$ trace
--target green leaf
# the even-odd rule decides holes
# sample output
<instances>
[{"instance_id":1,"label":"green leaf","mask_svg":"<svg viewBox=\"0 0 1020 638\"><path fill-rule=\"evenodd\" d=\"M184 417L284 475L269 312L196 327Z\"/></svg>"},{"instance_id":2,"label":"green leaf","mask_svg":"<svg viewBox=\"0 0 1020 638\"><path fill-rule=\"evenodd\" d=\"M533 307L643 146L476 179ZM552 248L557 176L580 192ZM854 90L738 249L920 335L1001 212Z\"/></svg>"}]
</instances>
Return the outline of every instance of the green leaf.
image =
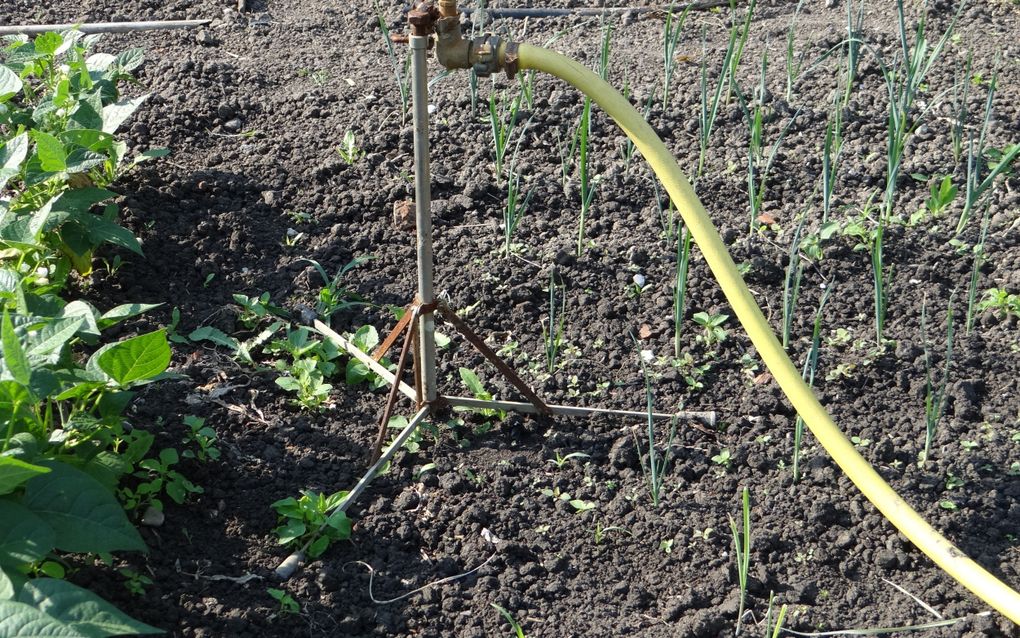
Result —
<instances>
[{"instance_id":1,"label":"green leaf","mask_svg":"<svg viewBox=\"0 0 1020 638\"><path fill-rule=\"evenodd\" d=\"M49 468L31 464L13 457L7 456L0 456L0 495L10 493L34 476L50 472Z\"/></svg>"},{"instance_id":2,"label":"green leaf","mask_svg":"<svg viewBox=\"0 0 1020 638\"><path fill-rule=\"evenodd\" d=\"M144 313L161 306L163 304L155 304L133 303L120 305L102 314L98 321L98 325L102 329L112 326L124 320Z\"/></svg>"},{"instance_id":3,"label":"green leaf","mask_svg":"<svg viewBox=\"0 0 1020 638\"><path fill-rule=\"evenodd\" d=\"M81 148L77 148L70 151L65 159L67 173L85 173L94 168L103 165L107 160L106 156L96 152Z\"/></svg>"},{"instance_id":4,"label":"green leaf","mask_svg":"<svg viewBox=\"0 0 1020 638\"><path fill-rule=\"evenodd\" d=\"M6 102L12 97L21 91L23 83L19 76L6 66L0 64L0 103Z\"/></svg>"},{"instance_id":5,"label":"green leaf","mask_svg":"<svg viewBox=\"0 0 1020 638\"><path fill-rule=\"evenodd\" d=\"M231 349L235 351L238 349L239 345L238 341L216 328L209 326L203 326L196 329L189 334L187 338L193 341L206 340L211 342Z\"/></svg>"},{"instance_id":6,"label":"green leaf","mask_svg":"<svg viewBox=\"0 0 1020 638\"><path fill-rule=\"evenodd\" d=\"M127 519L121 506L110 492L99 482L87 474L66 464L48 460L43 465L52 468L50 473L33 478L27 483L23 503L56 531L55 547L64 551L83 553L122 550L146 550L145 545L137 531Z\"/></svg>"},{"instance_id":7,"label":"green leaf","mask_svg":"<svg viewBox=\"0 0 1020 638\"><path fill-rule=\"evenodd\" d=\"M124 71L132 71L139 67L144 61L144 49L140 48L132 48L124 51L116 56L112 63Z\"/></svg>"},{"instance_id":8,"label":"green leaf","mask_svg":"<svg viewBox=\"0 0 1020 638\"><path fill-rule=\"evenodd\" d=\"M2 570L0 570L0 600L10 600L14 598L15 594L15 589L14 584L8 575Z\"/></svg>"},{"instance_id":9,"label":"green leaf","mask_svg":"<svg viewBox=\"0 0 1020 638\"><path fill-rule=\"evenodd\" d=\"M85 320L81 316L63 319L54 319L40 330L28 350L28 356L43 356L60 349L75 335Z\"/></svg>"},{"instance_id":10,"label":"green leaf","mask_svg":"<svg viewBox=\"0 0 1020 638\"><path fill-rule=\"evenodd\" d=\"M92 638L25 603L8 600L0 601L0 637L5 638Z\"/></svg>"},{"instance_id":11,"label":"green leaf","mask_svg":"<svg viewBox=\"0 0 1020 638\"><path fill-rule=\"evenodd\" d=\"M5 308L0 329L0 343L3 347L4 363L14 380L25 387L29 384L31 376L31 368L26 354L22 347L20 340L16 334L9 314Z\"/></svg>"},{"instance_id":12,"label":"green leaf","mask_svg":"<svg viewBox=\"0 0 1020 638\"><path fill-rule=\"evenodd\" d=\"M103 108L102 115L103 124L102 131L106 133L114 133L138 108L149 95L143 95L137 97L124 99L109 105Z\"/></svg>"},{"instance_id":13,"label":"green leaf","mask_svg":"<svg viewBox=\"0 0 1020 638\"><path fill-rule=\"evenodd\" d=\"M57 138L47 133L37 130L32 130L30 134L37 144L37 153L41 169L47 172L57 172L64 171L67 166L66 162L67 156L64 146Z\"/></svg>"},{"instance_id":14,"label":"green leaf","mask_svg":"<svg viewBox=\"0 0 1020 638\"><path fill-rule=\"evenodd\" d=\"M4 268L0 268L0 294L13 294L18 288L20 284L20 278L17 272L13 270Z\"/></svg>"},{"instance_id":15,"label":"green leaf","mask_svg":"<svg viewBox=\"0 0 1020 638\"><path fill-rule=\"evenodd\" d=\"M42 612L90 638L100 638L128 634L147 634L162 633L161 630L132 619L112 605L95 594L66 581L47 578L32 579L23 587L18 595L17 600L33 606Z\"/></svg>"},{"instance_id":16,"label":"green leaf","mask_svg":"<svg viewBox=\"0 0 1020 638\"><path fill-rule=\"evenodd\" d=\"M29 144L28 136L25 132L7 141L0 152L0 188L5 187L9 180L18 175L21 169L21 165L27 156Z\"/></svg>"},{"instance_id":17,"label":"green leaf","mask_svg":"<svg viewBox=\"0 0 1020 638\"><path fill-rule=\"evenodd\" d=\"M88 215L77 220L85 227L89 240L94 247L104 242L108 242L129 250L139 255L143 254L140 244L132 232L110 220L94 215Z\"/></svg>"},{"instance_id":18,"label":"green leaf","mask_svg":"<svg viewBox=\"0 0 1020 638\"><path fill-rule=\"evenodd\" d=\"M64 40L60 33L50 31L37 36L34 42L36 53L48 56L54 55L60 47Z\"/></svg>"},{"instance_id":19,"label":"green leaf","mask_svg":"<svg viewBox=\"0 0 1020 638\"><path fill-rule=\"evenodd\" d=\"M93 355L100 369L107 374L121 386L126 386L135 381L149 379L165 371L171 359L171 352L163 329L127 339L114 344L110 348L105 348Z\"/></svg>"},{"instance_id":20,"label":"green leaf","mask_svg":"<svg viewBox=\"0 0 1020 638\"><path fill-rule=\"evenodd\" d=\"M0 536L0 565L18 566L35 562L43 558L54 548L56 540L54 530L42 519L20 503L5 499L0 499Z\"/></svg>"}]
</instances>

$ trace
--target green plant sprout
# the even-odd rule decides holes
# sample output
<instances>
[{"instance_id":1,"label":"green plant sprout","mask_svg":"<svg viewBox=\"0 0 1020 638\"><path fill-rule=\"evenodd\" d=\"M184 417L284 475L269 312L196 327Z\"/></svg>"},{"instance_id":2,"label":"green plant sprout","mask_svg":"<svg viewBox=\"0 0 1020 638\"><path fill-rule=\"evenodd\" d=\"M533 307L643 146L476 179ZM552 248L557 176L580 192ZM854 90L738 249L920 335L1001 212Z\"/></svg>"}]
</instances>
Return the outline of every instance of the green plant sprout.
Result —
<instances>
[{"instance_id":1,"label":"green plant sprout","mask_svg":"<svg viewBox=\"0 0 1020 638\"><path fill-rule=\"evenodd\" d=\"M534 191L530 189L525 196L521 199L520 182L520 175L511 167L507 181L507 202L503 209L503 246L504 256L510 257L513 247L512 238L523 217L526 213Z\"/></svg>"},{"instance_id":2,"label":"green plant sprout","mask_svg":"<svg viewBox=\"0 0 1020 638\"><path fill-rule=\"evenodd\" d=\"M563 455L561 455L558 449L555 453L555 458L547 460L547 463L553 464L558 469L562 469L566 463L572 459L590 458L590 455L582 452L574 452Z\"/></svg>"},{"instance_id":3,"label":"green plant sprout","mask_svg":"<svg viewBox=\"0 0 1020 638\"><path fill-rule=\"evenodd\" d=\"M651 384L651 377L646 362L640 351L640 345L632 333L631 337L638 352L638 358L644 381L646 407L647 458L642 458L641 463L642 472L648 484L648 488L652 503L656 509L660 506L664 484L664 478L673 454L672 444L676 433L676 419L671 419L669 431L664 447L664 451L660 454L656 447L656 431L654 413L654 397ZM635 431L635 444L637 448L637 436Z\"/></svg>"},{"instance_id":4,"label":"green plant sprout","mask_svg":"<svg viewBox=\"0 0 1020 638\"><path fill-rule=\"evenodd\" d=\"M1005 289L999 288L990 288L983 293L982 299L975 308L979 311L991 311L1001 319L1005 320L1011 317L1020 317L1020 294L1012 293Z\"/></svg>"},{"instance_id":5,"label":"green plant sprout","mask_svg":"<svg viewBox=\"0 0 1020 638\"><path fill-rule=\"evenodd\" d=\"M750 558L751 536L750 513L750 498L748 488L744 487L742 491L742 525L739 530L736 522L731 515L729 520L734 544L734 555L736 562L739 587L739 603L736 627L736 635L739 635L742 624L746 599Z\"/></svg>"},{"instance_id":6,"label":"green plant sprout","mask_svg":"<svg viewBox=\"0 0 1020 638\"><path fill-rule=\"evenodd\" d=\"M237 293L232 295L233 300L241 309L238 315L238 321L246 328L253 331L263 319L271 316L286 317L288 313L281 307L270 303L270 293L264 292L257 297L250 297L246 295Z\"/></svg>"},{"instance_id":7,"label":"green plant sprout","mask_svg":"<svg viewBox=\"0 0 1020 638\"><path fill-rule=\"evenodd\" d=\"M697 324L702 327L702 334L697 338L704 343L707 347L711 348L724 342L728 336L728 331L721 326L729 319L729 315L719 313L711 314L704 312L697 312L692 316L692 320Z\"/></svg>"},{"instance_id":8,"label":"green plant sprout","mask_svg":"<svg viewBox=\"0 0 1020 638\"><path fill-rule=\"evenodd\" d=\"M819 357L824 307L833 288L828 285L820 298L818 307L815 313L812 331L811 346L805 360L802 372L802 377L807 382L808 386L813 388ZM802 442L805 422L798 413L795 424L792 461L793 482L798 482L801 476L800 471L800 462Z\"/></svg>"},{"instance_id":9,"label":"green plant sprout","mask_svg":"<svg viewBox=\"0 0 1020 638\"><path fill-rule=\"evenodd\" d=\"M857 77L863 40L865 0L859 0L855 12L853 0L846 0L846 28L847 36L845 40L845 52L846 72L844 76L845 86L840 110L845 109L849 103Z\"/></svg>"},{"instance_id":10,"label":"green plant sprout","mask_svg":"<svg viewBox=\"0 0 1020 638\"><path fill-rule=\"evenodd\" d=\"M554 275L551 271L549 279L549 312L548 321L542 321L542 331L546 369L547 373L553 374L559 365L559 357L562 349L565 344L564 335L566 316L566 291L555 283ZM560 302L557 310L557 288L559 289Z\"/></svg>"},{"instance_id":11,"label":"green plant sprout","mask_svg":"<svg viewBox=\"0 0 1020 638\"><path fill-rule=\"evenodd\" d=\"M729 468L732 461L731 453L729 449L724 448L717 454L711 457L712 462L725 468Z\"/></svg>"},{"instance_id":12,"label":"green plant sprout","mask_svg":"<svg viewBox=\"0 0 1020 638\"><path fill-rule=\"evenodd\" d=\"M597 522L593 533L595 545L601 545L604 541L608 540L611 532L617 532L631 534L623 526L603 526L601 522Z\"/></svg>"},{"instance_id":13,"label":"green plant sprout","mask_svg":"<svg viewBox=\"0 0 1020 638\"><path fill-rule=\"evenodd\" d=\"M925 202L925 206L929 214L936 217L942 214L952 203L956 197L959 189L952 182L952 177L947 175L940 180L935 179L930 187L929 196Z\"/></svg>"},{"instance_id":14,"label":"green plant sprout","mask_svg":"<svg viewBox=\"0 0 1020 638\"><path fill-rule=\"evenodd\" d=\"M688 4L678 16L674 13L675 2L671 2L666 14L663 35L663 60L664 64L662 96L662 110L665 111L669 105L671 85L678 57L677 48L687 17L693 5Z\"/></svg>"},{"instance_id":15,"label":"green plant sprout","mask_svg":"<svg viewBox=\"0 0 1020 638\"><path fill-rule=\"evenodd\" d=\"M340 145L337 149L337 152L347 165L353 164L364 155L364 151L358 147L354 131L349 129L345 133Z\"/></svg>"},{"instance_id":16,"label":"green plant sprout","mask_svg":"<svg viewBox=\"0 0 1020 638\"><path fill-rule=\"evenodd\" d=\"M793 88L800 75L803 64L805 54L802 50L800 56L795 56L795 34L797 22L804 0L799 0L794 12L793 17L787 31L785 55L786 83L785 98L788 103L791 103L793 99Z\"/></svg>"},{"instance_id":17,"label":"green plant sprout","mask_svg":"<svg viewBox=\"0 0 1020 638\"><path fill-rule=\"evenodd\" d=\"M203 462L219 460L221 453L220 449L216 447L217 435L212 427L205 425L205 419L192 415L183 417L183 423L189 428L181 442L194 444L197 450L186 449L181 456L185 458L192 458Z\"/></svg>"},{"instance_id":18,"label":"green plant sprout","mask_svg":"<svg viewBox=\"0 0 1020 638\"><path fill-rule=\"evenodd\" d=\"M267 588L267 592L278 604L277 613L283 615L290 615L300 613L300 605L289 593L283 590L274 588Z\"/></svg>"},{"instance_id":19,"label":"green plant sprout","mask_svg":"<svg viewBox=\"0 0 1020 638\"><path fill-rule=\"evenodd\" d=\"M343 510L338 509L347 497L348 492L340 491L327 495L307 490L301 490L301 497L297 499L290 497L275 502L270 506L277 512L279 525L274 531L278 538L278 545L291 547L313 559L322 555L333 542L350 539L352 523Z\"/></svg>"},{"instance_id":20,"label":"green plant sprout","mask_svg":"<svg viewBox=\"0 0 1020 638\"><path fill-rule=\"evenodd\" d=\"M509 623L511 628L514 632L515 638L526 638L526 635L522 627L506 609L495 603L489 603L493 608L498 611L503 618Z\"/></svg>"},{"instance_id":21,"label":"green plant sprout","mask_svg":"<svg viewBox=\"0 0 1020 638\"><path fill-rule=\"evenodd\" d=\"M355 307L369 305L360 295L342 285L342 281L348 272L374 258L373 256L363 256L353 259L341 268L331 278L320 262L310 259L304 259L300 260L311 264L322 279L324 285L318 292L315 310L317 315L327 322L335 313Z\"/></svg>"},{"instance_id":22,"label":"green plant sprout","mask_svg":"<svg viewBox=\"0 0 1020 638\"><path fill-rule=\"evenodd\" d=\"M998 177L1011 175L1014 163L1020 153L1020 144L1010 144L1001 149L987 149L987 135L993 116L993 103L998 81L997 73L990 79L983 119L976 146L972 136L969 140L965 184L964 206L957 223L956 234L960 235L966 227L975 209L982 205L985 194L991 191Z\"/></svg>"},{"instance_id":23,"label":"green plant sprout","mask_svg":"<svg viewBox=\"0 0 1020 638\"><path fill-rule=\"evenodd\" d=\"M411 75L409 71L410 63L410 55L406 53L402 64L399 60L393 45L391 34L377 2L374 1L375 12L392 70L399 95L401 110L401 124L405 124L410 102L410 91Z\"/></svg>"},{"instance_id":24,"label":"green plant sprout","mask_svg":"<svg viewBox=\"0 0 1020 638\"><path fill-rule=\"evenodd\" d=\"M792 236L789 248L782 300L782 348L788 348L803 274L803 266L801 262L801 236L806 220L806 215L802 214L799 222Z\"/></svg>"},{"instance_id":25,"label":"green plant sprout","mask_svg":"<svg viewBox=\"0 0 1020 638\"><path fill-rule=\"evenodd\" d=\"M842 109L839 104L834 102L826 127L823 146L822 163L822 187L823 205L822 224L827 223L832 210L832 199L839 168L839 162L843 146L843 132Z\"/></svg>"},{"instance_id":26,"label":"green plant sprout","mask_svg":"<svg viewBox=\"0 0 1020 638\"><path fill-rule=\"evenodd\" d=\"M673 304L672 302L674 332L673 337L674 358L679 359L681 354L681 340L683 320L686 310L687 284L691 250L693 239L689 227L684 227L682 240L677 243L676 252L676 265L673 290Z\"/></svg>"},{"instance_id":27,"label":"green plant sprout","mask_svg":"<svg viewBox=\"0 0 1020 638\"><path fill-rule=\"evenodd\" d=\"M521 104L521 96L517 95L511 101L508 107L504 107L501 99L498 103L496 94L494 90L490 95L488 105L489 118L494 147L495 174L499 179L503 174L504 160L507 152L510 147L510 140L517 123Z\"/></svg>"},{"instance_id":28,"label":"green plant sprout","mask_svg":"<svg viewBox=\"0 0 1020 638\"><path fill-rule=\"evenodd\" d=\"M204 492L203 488L195 485L182 474L172 468L180 462L179 453L173 448L162 449L157 458L144 459L138 463L139 470L132 475L142 480L134 489L125 486L119 489L118 494L126 509L143 511L150 506L161 512L165 507L159 495L164 494L177 504L183 504L190 494L199 494Z\"/></svg>"}]
</instances>

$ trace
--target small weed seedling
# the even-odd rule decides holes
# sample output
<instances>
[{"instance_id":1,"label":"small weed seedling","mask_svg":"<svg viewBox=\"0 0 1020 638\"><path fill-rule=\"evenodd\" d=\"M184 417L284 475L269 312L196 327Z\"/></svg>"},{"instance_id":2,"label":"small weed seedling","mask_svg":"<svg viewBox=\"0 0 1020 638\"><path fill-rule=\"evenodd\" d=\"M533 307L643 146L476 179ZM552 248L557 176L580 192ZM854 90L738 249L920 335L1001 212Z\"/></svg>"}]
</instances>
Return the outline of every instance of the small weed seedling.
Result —
<instances>
[{"instance_id":1,"label":"small weed seedling","mask_svg":"<svg viewBox=\"0 0 1020 638\"><path fill-rule=\"evenodd\" d=\"M996 288L992 288L985 291L981 301L976 306L977 311L992 311L1001 319L1005 320L1012 316L1020 317L1020 294L1010 293L1006 289Z\"/></svg>"},{"instance_id":2,"label":"small weed seedling","mask_svg":"<svg viewBox=\"0 0 1020 638\"><path fill-rule=\"evenodd\" d=\"M189 429L185 434L182 442L194 444L197 450L188 449L183 452L184 458L193 458L203 462L219 460L222 452L216 447L217 435L213 428L205 425L205 419L191 415L183 417L183 422Z\"/></svg>"},{"instance_id":3,"label":"small weed seedling","mask_svg":"<svg viewBox=\"0 0 1020 638\"><path fill-rule=\"evenodd\" d=\"M195 485L178 471L172 469L180 460L178 453L173 447L161 450L157 458L144 459L138 463L139 470L132 474L143 481L134 488L122 487L118 493L126 509L143 511L150 506L159 511L163 511L163 501L159 498L162 493L178 504L183 504L189 495L203 493L203 488Z\"/></svg>"},{"instance_id":4,"label":"small weed seedling","mask_svg":"<svg viewBox=\"0 0 1020 638\"><path fill-rule=\"evenodd\" d=\"M490 603L490 605L502 615L505 620L510 624L516 638L526 638L526 635L522 627L506 609L495 603Z\"/></svg>"},{"instance_id":5,"label":"small weed seedling","mask_svg":"<svg viewBox=\"0 0 1020 638\"><path fill-rule=\"evenodd\" d=\"M146 595L146 588L154 583L153 579L133 569L124 566L117 571L125 578L124 588L133 595L140 597Z\"/></svg>"},{"instance_id":6,"label":"small weed seedling","mask_svg":"<svg viewBox=\"0 0 1020 638\"><path fill-rule=\"evenodd\" d=\"M274 588L269 588L265 591L278 603L277 614L282 615L288 615L300 613L300 605L289 593L283 590Z\"/></svg>"},{"instance_id":7,"label":"small weed seedling","mask_svg":"<svg viewBox=\"0 0 1020 638\"><path fill-rule=\"evenodd\" d=\"M692 320L697 324L702 327L703 332L698 337L709 349L725 341L728 335L728 331L721 326L729 319L729 315L723 314L711 314L704 312L699 312L692 315Z\"/></svg>"},{"instance_id":8,"label":"small weed seedling","mask_svg":"<svg viewBox=\"0 0 1020 638\"><path fill-rule=\"evenodd\" d=\"M372 256L363 256L354 259L342 267L331 278L320 263L314 260L306 259L300 260L311 264L321 277L324 285L319 291L315 311L323 320L328 322L331 316L337 312L359 306L370 305L356 293L342 285L342 281L348 272L372 259Z\"/></svg>"},{"instance_id":9,"label":"small weed seedling","mask_svg":"<svg viewBox=\"0 0 1020 638\"><path fill-rule=\"evenodd\" d=\"M278 538L278 544L294 548L313 559L323 554L332 542L350 539L352 523L343 510L337 509L344 501L349 492L341 491L329 495L303 490L299 499L291 497L274 502L271 506L277 512L280 525L274 531Z\"/></svg>"},{"instance_id":10,"label":"small weed seedling","mask_svg":"<svg viewBox=\"0 0 1020 638\"><path fill-rule=\"evenodd\" d=\"M238 315L238 320L246 329L253 330L264 319L270 316L286 317L288 313L281 307L270 303L270 293L264 292L257 297L252 297L242 294L233 294L233 300L241 309Z\"/></svg>"},{"instance_id":11,"label":"small weed seedling","mask_svg":"<svg viewBox=\"0 0 1020 638\"><path fill-rule=\"evenodd\" d=\"M573 459L589 458L590 455L580 452L573 452L561 456L560 451L556 450L554 459L549 459L547 462L554 465L558 469L562 469L567 462Z\"/></svg>"},{"instance_id":12,"label":"small weed seedling","mask_svg":"<svg viewBox=\"0 0 1020 638\"><path fill-rule=\"evenodd\" d=\"M952 203L956 197L958 189L952 182L952 177L947 175L940 180L935 179L930 188L930 195L925 204L927 211L934 217L940 216Z\"/></svg>"},{"instance_id":13,"label":"small weed seedling","mask_svg":"<svg viewBox=\"0 0 1020 638\"><path fill-rule=\"evenodd\" d=\"M729 469L732 459L731 453L728 449L724 448L718 454L711 457L712 462L724 468Z\"/></svg>"},{"instance_id":14,"label":"small weed seedling","mask_svg":"<svg viewBox=\"0 0 1020 638\"><path fill-rule=\"evenodd\" d=\"M352 130L346 130L340 146L336 149L339 155L349 165L353 164L364 155L364 151L357 146L355 134Z\"/></svg>"},{"instance_id":15,"label":"small weed seedling","mask_svg":"<svg viewBox=\"0 0 1020 638\"><path fill-rule=\"evenodd\" d=\"M631 533L621 526L609 526L603 527L601 522L597 522L593 533L594 535L594 541L596 545L600 545L609 538L609 534L612 532Z\"/></svg>"}]
</instances>

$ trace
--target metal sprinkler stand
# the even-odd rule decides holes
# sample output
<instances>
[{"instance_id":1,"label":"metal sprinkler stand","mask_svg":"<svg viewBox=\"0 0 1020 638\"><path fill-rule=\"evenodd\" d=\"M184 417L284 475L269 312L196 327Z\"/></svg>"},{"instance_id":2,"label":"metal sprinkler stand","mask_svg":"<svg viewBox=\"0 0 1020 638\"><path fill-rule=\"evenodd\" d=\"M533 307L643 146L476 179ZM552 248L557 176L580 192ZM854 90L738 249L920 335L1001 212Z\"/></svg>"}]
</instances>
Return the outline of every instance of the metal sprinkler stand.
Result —
<instances>
[{"instance_id":1,"label":"metal sprinkler stand","mask_svg":"<svg viewBox=\"0 0 1020 638\"><path fill-rule=\"evenodd\" d=\"M429 414L445 406L513 411L527 414L577 416L606 415L638 419L669 419L684 418L711 425L715 424L715 412L655 413L546 404L453 310L435 297L432 236L427 78L427 51L430 47L433 33L437 33L437 57L447 68L470 68L483 77L501 69L497 51L507 50L507 59L513 59L514 45L493 36L483 36L470 41L463 38L455 0L439 0L439 7L426 3L408 13L410 35L405 37L412 54L411 77L413 106L418 293L396 325L371 356L319 320L313 322L316 329L391 385L379 426L369 469L337 509L346 510ZM443 395L438 392L436 360L435 320L437 315L454 328L518 390L528 402L489 400ZM399 393L415 402L417 411L389 447L383 452L389 421ZM402 335L403 341L395 372L391 372L379 362ZM413 388L402 381L412 350L414 382ZM515 76L515 69L506 68L509 77Z\"/></svg>"}]
</instances>

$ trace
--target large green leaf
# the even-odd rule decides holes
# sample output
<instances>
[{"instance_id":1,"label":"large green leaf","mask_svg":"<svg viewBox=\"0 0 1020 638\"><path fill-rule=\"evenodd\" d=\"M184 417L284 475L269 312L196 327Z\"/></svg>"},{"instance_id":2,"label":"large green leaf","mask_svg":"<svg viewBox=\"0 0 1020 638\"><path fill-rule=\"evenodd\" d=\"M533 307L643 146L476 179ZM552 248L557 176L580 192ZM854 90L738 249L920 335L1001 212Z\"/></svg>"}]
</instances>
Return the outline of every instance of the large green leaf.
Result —
<instances>
[{"instance_id":1,"label":"large green leaf","mask_svg":"<svg viewBox=\"0 0 1020 638\"><path fill-rule=\"evenodd\" d=\"M21 165L24 161L27 155L29 143L27 134L22 133L7 141L0 152L0 188L4 187L10 179L16 176L20 173Z\"/></svg>"},{"instance_id":2,"label":"large green leaf","mask_svg":"<svg viewBox=\"0 0 1020 638\"><path fill-rule=\"evenodd\" d=\"M103 348L95 353L88 363L92 364L93 359L100 369L121 386L126 386L135 381L149 379L162 373L169 364L172 355L163 329L127 339Z\"/></svg>"},{"instance_id":3,"label":"large green leaf","mask_svg":"<svg viewBox=\"0 0 1020 638\"><path fill-rule=\"evenodd\" d=\"M56 531L56 548L69 552L94 553L122 550L145 550L145 546L137 531L128 520L121 506L112 494L100 483L82 471L62 463L49 461L42 464L53 469L50 473L33 478L27 483L23 503Z\"/></svg>"},{"instance_id":4,"label":"large green leaf","mask_svg":"<svg viewBox=\"0 0 1020 638\"><path fill-rule=\"evenodd\" d=\"M0 495L7 494L14 490L34 476L39 474L43 474L49 472L49 468L31 464L21 460L8 456L0 456Z\"/></svg>"},{"instance_id":5,"label":"large green leaf","mask_svg":"<svg viewBox=\"0 0 1020 638\"><path fill-rule=\"evenodd\" d=\"M132 619L112 605L98 596L87 590L65 581L48 578L31 579L17 595L17 601L32 605L42 612L54 618L90 638L100 638L128 634L147 634L164 633L160 630Z\"/></svg>"},{"instance_id":6,"label":"large green leaf","mask_svg":"<svg viewBox=\"0 0 1020 638\"><path fill-rule=\"evenodd\" d=\"M25 603L8 600L0 601L0 638L90 638L90 637Z\"/></svg>"},{"instance_id":7,"label":"large green leaf","mask_svg":"<svg viewBox=\"0 0 1020 638\"><path fill-rule=\"evenodd\" d=\"M31 370L27 356L15 331L8 312L5 308L2 318L2 325L0 325L0 344L2 344L5 367L15 381L22 385L28 386L31 376Z\"/></svg>"},{"instance_id":8,"label":"large green leaf","mask_svg":"<svg viewBox=\"0 0 1020 638\"><path fill-rule=\"evenodd\" d=\"M54 530L44 521L31 511L16 501L0 498L0 552L0 565L18 566L40 560L53 550L56 541Z\"/></svg>"},{"instance_id":9,"label":"large green leaf","mask_svg":"<svg viewBox=\"0 0 1020 638\"><path fill-rule=\"evenodd\" d=\"M37 130L32 130L31 135L36 142L37 146L37 153L41 169L47 172L58 172L66 169L67 154L63 145L57 138L47 133Z\"/></svg>"},{"instance_id":10,"label":"large green leaf","mask_svg":"<svg viewBox=\"0 0 1020 638\"><path fill-rule=\"evenodd\" d=\"M0 64L0 103L5 102L22 90L23 83L19 76L6 66Z\"/></svg>"},{"instance_id":11,"label":"large green leaf","mask_svg":"<svg viewBox=\"0 0 1020 638\"><path fill-rule=\"evenodd\" d=\"M102 131L106 133L114 133L138 108L149 95L143 95L137 97L124 99L104 107L102 113L102 121L103 119Z\"/></svg>"},{"instance_id":12,"label":"large green leaf","mask_svg":"<svg viewBox=\"0 0 1020 638\"><path fill-rule=\"evenodd\" d=\"M43 356L60 349L74 336L85 320L82 316L51 320L33 336L31 344L28 349L28 356Z\"/></svg>"},{"instance_id":13,"label":"large green leaf","mask_svg":"<svg viewBox=\"0 0 1020 638\"><path fill-rule=\"evenodd\" d=\"M50 56L55 54L64 42L64 38L59 32L51 31L39 35L35 40L35 50L37 53Z\"/></svg>"}]
</instances>

